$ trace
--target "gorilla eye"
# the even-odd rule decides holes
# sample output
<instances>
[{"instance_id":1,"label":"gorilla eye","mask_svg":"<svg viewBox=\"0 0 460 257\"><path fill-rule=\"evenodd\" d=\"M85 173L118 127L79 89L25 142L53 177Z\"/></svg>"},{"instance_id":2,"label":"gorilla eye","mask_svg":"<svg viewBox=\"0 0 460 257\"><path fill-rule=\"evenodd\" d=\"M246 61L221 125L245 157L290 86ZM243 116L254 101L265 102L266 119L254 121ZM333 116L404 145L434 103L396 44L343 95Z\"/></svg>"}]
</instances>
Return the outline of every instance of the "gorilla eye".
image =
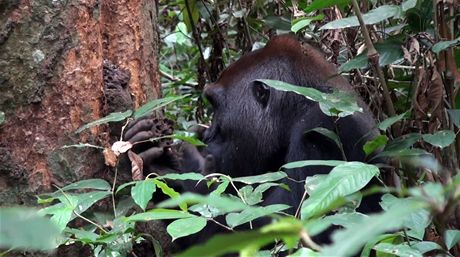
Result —
<instances>
[{"instance_id":1,"label":"gorilla eye","mask_svg":"<svg viewBox=\"0 0 460 257\"><path fill-rule=\"evenodd\" d=\"M264 107L266 107L269 99L270 93L269 87L262 82L258 81L254 81L253 83L252 92L257 101Z\"/></svg>"}]
</instances>

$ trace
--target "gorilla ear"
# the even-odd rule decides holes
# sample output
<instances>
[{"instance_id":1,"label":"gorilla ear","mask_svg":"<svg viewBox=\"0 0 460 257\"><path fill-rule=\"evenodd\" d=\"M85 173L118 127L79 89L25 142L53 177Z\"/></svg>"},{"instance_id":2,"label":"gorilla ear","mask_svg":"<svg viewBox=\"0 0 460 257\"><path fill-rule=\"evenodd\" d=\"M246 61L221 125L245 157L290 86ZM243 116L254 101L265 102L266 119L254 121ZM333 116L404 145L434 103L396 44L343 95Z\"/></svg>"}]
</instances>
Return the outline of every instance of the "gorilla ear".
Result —
<instances>
[{"instance_id":1,"label":"gorilla ear","mask_svg":"<svg viewBox=\"0 0 460 257\"><path fill-rule=\"evenodd\" d=\"M254 81L252 87L252 91L253 95L256 99L264 108L267 106L270 94L270 90L268 86L262 82L258 81Z\"/></svg>"}]
</instances>

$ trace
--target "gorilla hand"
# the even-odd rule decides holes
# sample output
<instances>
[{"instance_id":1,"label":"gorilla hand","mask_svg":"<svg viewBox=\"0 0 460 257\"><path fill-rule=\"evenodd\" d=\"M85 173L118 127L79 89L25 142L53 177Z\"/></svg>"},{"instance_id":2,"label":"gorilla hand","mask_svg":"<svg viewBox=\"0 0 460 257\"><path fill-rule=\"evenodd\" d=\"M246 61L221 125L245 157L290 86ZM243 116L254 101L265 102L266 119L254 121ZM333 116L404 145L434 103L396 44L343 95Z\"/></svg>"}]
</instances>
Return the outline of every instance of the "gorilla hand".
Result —
<instances>
[{"instance_id":1,"label":"gorilla hand","mask_svg":"<svg viewBox=\"0 0 460 257\"><path fill-rule=\"evenodd\" d=\"M172 123L168 120L163 120L147 116L131 122L128 126L124 137L124 141L128 141L133 144L133 151L139 155L142 159L144 164L144 173L148 173L152 172L159 173L160 175L168 173L201 172L205 170L206 162L198 149L194 146L185 142L172 145L172 139L163 137L172 134ZM192 131L196 133L200 137L203 131L203 128L193 128ZM165 130L164 125L165 124L170 127Z\"/></svg>"}]
</instances>

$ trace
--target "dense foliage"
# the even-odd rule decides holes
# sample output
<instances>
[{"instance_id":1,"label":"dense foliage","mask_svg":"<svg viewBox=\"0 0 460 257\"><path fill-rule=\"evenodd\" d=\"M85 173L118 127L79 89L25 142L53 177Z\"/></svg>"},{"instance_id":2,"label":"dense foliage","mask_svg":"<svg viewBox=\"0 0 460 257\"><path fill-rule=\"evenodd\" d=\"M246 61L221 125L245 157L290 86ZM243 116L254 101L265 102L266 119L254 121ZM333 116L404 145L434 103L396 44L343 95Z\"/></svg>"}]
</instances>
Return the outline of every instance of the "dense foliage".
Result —
<instances>
[{"instance_id":1,"label":"dense foliage","mask_svg":"<svg viewBox=\"0 0 460 257\"><path fill-rule=\"evenodd\" d=\"M381 135L366 144L363 149L370 158L380 157L388 159L388 163L376 165L357 162L308 160L286 164L277 171L258 176L233 178L218 173L205 176L198 173L158 175L152 174L142 180L118 185L99 179L80 181L38 198L40 203L49 205L37 213L21 209L4 209L0 211L0 248L46 250L65 244L79 242L90 246L95 256L125 256L132 252L133 245L143 240L153 243L157 257L162 255L159 241L135 231L135 223L156 220L172 220L167 227L168 234L175 239L199 232L211 221L231 231L260 217L270 217L273 223L262 228L216 236L203 245L192 247L178 256L217 256L237 251L242 256L276 256L282 251L291 256L369 256L372 250L379 256L460 256L460 133L460 50L455 47L460 44L459 17L460 10L455 1L406 0L361 1L359 10L352 8L356 1L341 0L287 1L214 1L181 0L177 1L160 1L161 65L164 98L150 102L137 110L113 114L84 126L80 130L108 122L125 120L130 117L139 117L167 105L166 116L177 121L177 131L186 130L191 124L208 122L211 114L201 94L204 84L215 80L224 67L246 52L263 46L270 35L292 32L316 44L349 80L374 112ZM304 181L306 193L301 206L275 205L261 206L264 192L273 187L286 187L281 180L287 176L282 169L322 164L333 168L329 174L313 176ZM278 90L292 91L319 102L325 114L342 117L359 110L355 102L339 92L324 94L276 81L264 81ZM166 181L191 180L215 185L216 189L206 196L189 193L179 194ZM367 215L356 211L363 196L381 193L382 213ZM334 232L331 245L317 245L313 237L333 225L344 228ZM100 214L89 211L96 204L108 200L113 207L112 214ZM196 144L202 143L191 135L178 132L170 137ZM170 199L153 204L149 204L155 191L160 191ZM318 132L332 139L340 147L340 141L335 132L318 128ZM365 187L374 176L380 180L380 186ZM282 212L290 207L298 211L293 217ZM215 219L219 216L225 216L225 225ZM128 150L129 146L118 148L121 153ZM361 17L365 26L361 26L357 16Z\"/></svg>"}]
</instances>

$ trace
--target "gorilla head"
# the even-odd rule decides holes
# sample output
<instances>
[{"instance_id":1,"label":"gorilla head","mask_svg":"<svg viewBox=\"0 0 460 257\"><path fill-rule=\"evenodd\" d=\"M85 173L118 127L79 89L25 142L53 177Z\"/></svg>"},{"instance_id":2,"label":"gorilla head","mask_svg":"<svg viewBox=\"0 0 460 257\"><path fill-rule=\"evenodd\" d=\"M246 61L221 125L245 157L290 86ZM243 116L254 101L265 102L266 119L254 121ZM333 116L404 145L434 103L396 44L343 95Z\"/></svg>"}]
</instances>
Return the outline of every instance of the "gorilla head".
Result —
<instances>
[{"instance_id":1,"label":"gorilla head","mask_svg":"<svg viewBox=\"0 0 460 257\"><path fill-rule=\"evenodd\" d=\"M338 147L325 138L318 135L306 136L305 132L316 127L323 127L334 130L338 127L331 118L323 114L316 103L294 93L275 90L256 80L263 79L280 80L294 85L312 87L322 91L329 91L334 88L350 91L352 87L341 77L336 75L334 67L325 60L318 51L309 46L305 46L305 54L297 40L291 36L281 36L273 39L262 49L254 51L244 56L225 70L218 80L205 88L204 94L211 104L214 110L212 125L205 133L204 141L208 146L206 152L214 156L216 171L233 176L242 176L258 174L263 172L277 170L283 163L304 159L342 159ZM341 120L338 124L342 129L340 134L345 136L347 156L350 160L363 158L361 144L356 144L360 138L372 129L373 123L371 116L365 113Z\"/></svg>"}]
</instances>

